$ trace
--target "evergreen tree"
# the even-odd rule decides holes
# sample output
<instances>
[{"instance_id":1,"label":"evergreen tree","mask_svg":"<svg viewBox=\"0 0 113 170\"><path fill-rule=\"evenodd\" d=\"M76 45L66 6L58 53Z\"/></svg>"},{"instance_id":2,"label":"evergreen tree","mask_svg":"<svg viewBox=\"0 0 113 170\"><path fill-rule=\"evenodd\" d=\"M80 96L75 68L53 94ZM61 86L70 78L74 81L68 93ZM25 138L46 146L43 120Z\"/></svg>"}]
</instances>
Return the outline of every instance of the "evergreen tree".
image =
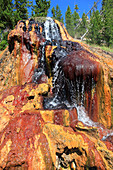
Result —
<instances>
[{"instance_id":1,"label":"evergreen tree","mask_svg":"<svg viewBox=\"0 0 113 170\"><path fill-rule=\"evenodd\" d=\"M103 29L103 33L104 41L105 41L107 46L113 46L113 18L112 20L113 16L113 0L103 0L102 3L102 13L104 25Z\"/></svg>"},{"instance_id":2,"label":"evergreen tree","mask_svg":"<svg viewBox=\"0 0 113 170\"><path fill-rule=\"evenodd\" d=\"M31 13L28 13L28 18L31 18L33 15L34 9L33 0L30 1L28 0L27 8L30 8L31 9Z\"/></svg>"},{"instance_id":3,"label":"evergreen tree","mask_svg":"<svg viewBox=\"0 0 113 170\"><path fill-rule=\"evenodd\" d=\"M79 37L79 29L78 28L76 28L80 21L80 18L78 13L78 9L80 9L78 8L78 5L75 5L74 12L72 15L73 16L73 24L74 24L75 36L77 38ZM75 28L76 28L76 29Z\"/></svg>"},{"instance_id":4,"label":"evergreen tree","mask_svg":"<svg viewBox=\"0 0 113 170\"><path fill-rule=\"evenodd\" d=\"M53 7L51 11L52 15L53 15L52 18L55 19L56 19L56 11L54 7Z\"/></svg>"},{"instance_id":5,"label":"evergreen tree","mask_svg":"<svg viewBox=\"0 0 113 170\"><path fill-rule=\"evenodd\" d=\"M99 10L94 11L94 9L90 18L90 21L88 33L87 38L89 39L87 41L91 43L100 45L102 41L102 26L103 28L102 16L100 14Z\"/></svg>"},{"instance_id":6,"label":"evergreen tree","mask_svg":"<svg viewBox=\"0 0 113 170\"><path fill-rule=\"evenodd\" d=\"M88 19L85 13L83 13L82 17L82 21L80 25L80 35L81 37L86 33L88 25L88 20L87 22Z\"/></svg>"},{"instance_id":7,"label":"evergreen tree","mask_svg":"<svg viewBox=\"0 0 113 170\"><path fill-rule=\"evenodd\" d=\"M66 10L65 16L66 28L69 34L73 37L75 36L74 29L74 27L73 16L70 8L68 4L67 12Z\"/></svg>"},{"instance_id":8,"label":"evergreen tree","mask_svg":"<svg viewBox=\"0 0 113 170\"><path fill-rule=\"evenodd\" d=\"M86 32L87 31L88 23L88 19L85 13L83 13L82 16L81 20L80 18L80 23L79 27L75 30L77 35L76 37L80 39Z\"/></svg>"},{"instance_id":9,"label":"evergreen tree","mask_svg":"<svg viewBox=\"0 0 113 170\"><path fill-rule=\"evenodd\" d=\"M56 7L56 19L61 22L63 22L63 18L61 12L61 11L58 5Z\"/></svg>"},{"instance_id":10,"label":"evergreen tree","mask_svg":"<svg viewBox=\"0 0 113 170\"><path fill-rule=\"evenodd\" d=\"M79 16L78 12L77 12L79 8L78 7L76 4L75 6L74 10L75 9L73 14L73 18L74 26L76 27L79 22L80 17Z\"/></svg>"},{"instance_id":11,"label":"evergreen tree","mask_svg":"<svg viewBox=\"0 0 113 170\"><path fill-rule=\"evenodd\" d=\"M25 21L28 17L28 10L27 9L28 5L28 1L26 0L15 0L14 3L14 19L15 25L16 25L18 21L24 19Z\"/></svg>"},{"instance_id":12,"label":"evergreen tree","mask_svg":"<svg viewBox=\"0 0 113 170\"><path fill-rule=\"evenodd\" d=\"M3 50L8 45L7 41L7 37L10 29L13 29L14 22L13 19L13 5L12 0L4 0L6 1L0 0L0 50Z\"/></svg>"},{"instance_id":13,"label":"evergreen tree","mask_svg":"<svg viewBox=\"0 0 113 170\"><path fill-rule=\"evenodd\" d=\"M3 1L5 0L0 0L0 28L3 29L8 29L6 28L12 29L13 27L13 5L12 0L7 0Z\"/></svg>"},{"instance_id":14,"label":"evergreen tree","mask_svg":"<svg viewBox=\"0 0 113 170\"><path fill-rule=\"evenodd\" d=\"M46 1L47 0L35 0L36 4L35 6L34 4L34 12L33 16L36 17L46 17L48 12L48 10L50 7L50 0Z\"/></svg>"},{"instance_id":15,"label":"evergreen tree","mask_svg":"<svg viewBox=\"0 0 113 170\"><path fill-rule=\"evenodd\" d=\"M53 16L52 17L52 18L57 20L63 23L63 19L64 20L62 16L61 11L58 5L57 5L55 10L54 6L51 11Z\"/></svg>"},{"instance_id":16,"label":"evergreen tree","mask_svg":"<svg viewBox=\"0 0 113 170\"><path fill-rule=\"evenodd\" d=\"M87 17L85 13L83 13L82 18L82 24L83 28L85 28L86 30L87 26Z\"/></svg>"}]
</instances>

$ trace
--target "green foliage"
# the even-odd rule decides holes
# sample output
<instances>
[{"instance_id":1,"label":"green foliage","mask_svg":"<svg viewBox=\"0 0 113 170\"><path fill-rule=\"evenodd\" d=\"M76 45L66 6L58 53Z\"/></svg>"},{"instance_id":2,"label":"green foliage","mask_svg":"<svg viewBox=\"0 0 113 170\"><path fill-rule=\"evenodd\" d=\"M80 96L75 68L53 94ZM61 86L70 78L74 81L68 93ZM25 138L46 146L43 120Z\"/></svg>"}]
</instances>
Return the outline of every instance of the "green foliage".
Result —
<instances>
[{"instance_id":1,"label":"green foliage","mask_svg":"<svg viewBox=\"0 0 113 170\"><path fill-rule=\"evenodd\" d=\"M16 25L18 21L24 19L24 20L28 18L28 10L27 9L28 5L28 1L26 0L15 0L14 3L14 13L13 11L14 15L14 25Z\"/></svg>"},{"instance_id":2,"label":"green foliage","mask_svg":"<svg viewBox=\"0 0 113 170\"><path fill-rule=\"evenodd\" d=\"M33 0L29 1L30 0L26 0L28 1L27 4L27 8L29 9L30 8L31 9L31 13L28 13L28 18L31 18L33 15L34 6L33 5Z\"/></svg>"},{"instance_id":3,"label":"green foliage","mask_svg":"<svg viewBox=\"0 0 113 170\"><path fill-rule=\"evenodd\" d=\"M80 30L79 29L75 29L79 23L80 21L80 17L78 13L78 8L79 10L78 5L75 5L75 6L74 10L75 8L73 15L72 13L74 26L75 31L74 29L75 37L78 38L80 37Z\"/></svg>"},{"instance_id":4,"label":"green foliage","mask_svg":"<svg viewBox=\"0 0 113 170\"><path fill-rule=\"evenodd\" d=\"M109 47L113 47L113 19L112 21L113 15L113 0L103 0L102 3L102 10L100 12L98 11L96 5L95 8L93 10L92 14L91 14L89 27L88 30L89 28L87 39L88 42L91 43L100 45L100 44L104 45L103 44L108 46Z\"/></svg>"},{"instance_id":5,"label":"green foliage","mask_svg":"<svg viewBox=\"0 0 113 170\"><path fill-rule=\"evenodd\" d=\"M3 32L5 33L0 34L1 35L0 40L1 38L0 46L0 50L4 50L7 46L8 44L7 40L8 32Z\"/></svg>"},{"instance_id":6,"label":"green foliage","mask_svg":"<svg viewBox=\"0 0 113 170\"><path fill-rule=\"evenodd\" d=\"M0 43L0 50L4 50L7 46L8 45L7 40L2 40Z\"/></svg>"},{"instance_id":7,"label":"green foliage","mask_svg":"<svg viewBox=\"0 0 113 170\"><path fill-rule=\"evenodd\" d=\"M13 28L13 5L12 0L7 0L3 1L5 0L0 0L0 50L1 50L5 49L8 43L7 42L7 37L9 30Z\"/></svg>"},{"instance_id":8,"label":"green foliage","mask_svg":"<svg viewBox=\"0 0 113 170\"><path fill-rule=\"evenodd\" d=\"M113 18L112 20L113 16L113 0L103 0L102 3L102 13L104 26L103 27L103 33L104 41L105 41L107 46L110 47L110 46L113 47Z\"/></svg>"},{"instance_id":9,"label":"green foliage","mask_svg":"<svg viewBox=\"0 0 113 170\"><path fill-rule=\"evenodd\" d=\"M78 9L78 5L75 5L75 8L74 8L76 11L77 12L79 8Z\"/></svg>"},{"instance_id":10,"label":"green foliage","mask_svg":"<svg viewBox=\"0 0 113 170\"><path fill-rule=\"evenodd\" d=\"M100 45L102 42L102 28L103 26L102 17L99 12L99 10L95 10L97 11L93 11L91 17L90 18L90 22L88 30L87 40L89 43L96 44Z\"/></svg>"},{"instance_id":11,"label":"green foliage","mask_svg":"<svg viewBox=\"0 0 113 170\"><path fill-rule=\"evenodd\" d=\"M33 11L35 11L31 13L33 13L33 17L46 17L48 12L48 10L50 7L50 0L46 1L47 0L35 0L36 4L35 6L34 4Z\"/></svg>"},{"instance_id":12,"label":"green foliage","mask_svg":"<svg viewBox=\"0 0 113 170\"><path fill-rule=\"evenodd\" d=\"M81 20L80 26L74 31L76 31L75 34L76 32L76 37L80 39L85 33L87 29L88 25L87 16L86 17L85 13L83 13Z\"/></svg>"},{"instance_id":13,"label":"green foliage","mask_svg":"<svg viewBox=\"0 0 113 170\"><path fill-rule=\"evenodd\" d=\"M63 23L63 19L64 20L62 16L61 11L58 5L57 5L55 10L54 6L51 11L53 16L52 17L52 18L57 20Z\"/></svg>"},{"instance_id":14,"label":"green foliage","mask_svg":"<svg viewBox=\"0 0 113 170\"><path fill-rule=\"evenodd\" d=\"M0 15L0 50L3 50L8 45L7 38L8 34L11 28L12 29L13 29L15 25L16 25L19 20L26 19L28 18L27 3L28 3L27 0L13 0L15 1L9 0L0 0L0 12L1 10Z\"/></svg>"},{"instance_id":15,"label":"green foliage","mask_svg":"<svg viewBox=\"0 0 113 170\"><path fill-rule=\"evenodd\" d=\"M51 11L53 16L51 17L54 19L56 19L56 11L54 7L53 7Z\"/></svg>"},{"instance_id":16,"label":"green foliage","mask_svg":"<svg viewBox=\"0 0 113 170\"><path fill-rule=\"evenodd\" d=\"M87 15L86 17L85 13L83 13L82 18L82 26L85 28L87 28Z\"/></svg>"},{"instance_id":17,"label":"green foliage","mask_svg":"<svg viewBox=\"0 0 113 170\"><path fill-rule=\"evenodd\" d=\"M7 28L12 29L13 27L13 5L12 0L0 0L0 28L5 29Z\"/></svg>"},{"instance_id":18,"label":"green foliage","mask_svg":"<svg viewBox=\"0 0 113 170\"><path fill-rule=\"evenodd\" d=\"M73 37L75 36L74 29L74 27L73 16L70 8L68 4L67 12L66 10L65 16L66 28L69 34Z\"/></svg>"},{"instance_id":19,"label":"green foliage","mask_svg":"<svg viewBox=\"0 0 113 170\"><path fill-rule=\"evenodd\" d=\"M73 18L74 26L76 27L79 22L80 17L79 16L78 12L77 12L79 8L77 7L79 6L75 5L75 9L73 14Z\"/></svg>"}]
</instances>

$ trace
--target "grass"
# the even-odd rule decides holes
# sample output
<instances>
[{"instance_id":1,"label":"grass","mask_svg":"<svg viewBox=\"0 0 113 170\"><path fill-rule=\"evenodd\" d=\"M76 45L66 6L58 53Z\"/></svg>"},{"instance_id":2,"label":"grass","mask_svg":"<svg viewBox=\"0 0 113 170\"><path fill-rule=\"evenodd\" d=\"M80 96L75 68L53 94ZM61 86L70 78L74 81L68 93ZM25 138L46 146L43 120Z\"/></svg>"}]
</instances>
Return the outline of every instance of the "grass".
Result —
<instances>
[{"instance_id":1,"label":"grass","mask_svg":"<svg viewBox=\"0 0 113 170\"><path fill-rule=\"evenodd\" d=\"M101 49L105 51L113 53L113 48L106 47L104 46L100 46Z\"/></svg>"},{"instance_id":2,"label":"grass","mask_svg":"<svg viewBox=\"0 0 113 170\"><path fill-rule=\"evenodd\" d=\"M112 48L105 46L101 46L94 44L88 44L89 45L92 47L94 47L99 48L107 52L109 52L113 53L113 48ZM86 43L87 44L87 43L83 41L83 43Z\"/></svg>"}]
</instances>

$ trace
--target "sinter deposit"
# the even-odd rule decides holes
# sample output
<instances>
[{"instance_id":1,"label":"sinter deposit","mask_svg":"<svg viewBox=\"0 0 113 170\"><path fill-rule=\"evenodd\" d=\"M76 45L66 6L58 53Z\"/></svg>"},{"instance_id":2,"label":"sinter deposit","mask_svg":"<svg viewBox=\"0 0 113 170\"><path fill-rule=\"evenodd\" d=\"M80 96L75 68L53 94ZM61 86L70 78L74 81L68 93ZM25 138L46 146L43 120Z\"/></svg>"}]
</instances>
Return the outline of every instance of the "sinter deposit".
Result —
<instances>
[{"instance_id":1,"label":"sinter deposit","mask_svg":"<svg viewBox=\"0 0 113 170\"><path fill-rule=\"evenodd\" d=\"M9 33L8 38L9 46L0 54L0 128L0 169L6 169L45 170L59 170L63 169L78 170L113 170L113 132L112 128L113 124L113 98L113 58L111 57L107 58L96 54L90 51L87 46L73 39L68 33L63 24L51 18L36 18L23 21L19 21L14 30Z\"/></svg>"}]
</instances>

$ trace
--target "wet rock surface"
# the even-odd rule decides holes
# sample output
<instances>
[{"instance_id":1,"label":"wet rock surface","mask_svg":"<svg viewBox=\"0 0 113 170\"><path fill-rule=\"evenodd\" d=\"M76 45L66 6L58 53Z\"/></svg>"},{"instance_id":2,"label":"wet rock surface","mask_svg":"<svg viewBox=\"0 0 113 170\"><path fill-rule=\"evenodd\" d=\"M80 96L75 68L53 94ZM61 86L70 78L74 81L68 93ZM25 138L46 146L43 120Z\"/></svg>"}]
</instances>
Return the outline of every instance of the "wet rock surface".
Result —
<instances>
[{"instance_id":1,"label":"wet rock surface","mask_svg":"<svg viewBox=\"0 0 113 170\"><path fill-rule=\"evenodd\" d=\"M75 169L79 170L94 169L109 170L113 169L113 151L112 108L112 79L113 65L112 56L107 59L104 55L102 56L91 52L86 45L72 39L67 32L63 24L50 18L36 18L24 21L19 21L15 29L10 32L8 37L9 43L9 48L5 49L0 56L0 139L0 169L24 169L28 170L35 169L43 170L62 169Z\"/></svg>"}]
</instances>

